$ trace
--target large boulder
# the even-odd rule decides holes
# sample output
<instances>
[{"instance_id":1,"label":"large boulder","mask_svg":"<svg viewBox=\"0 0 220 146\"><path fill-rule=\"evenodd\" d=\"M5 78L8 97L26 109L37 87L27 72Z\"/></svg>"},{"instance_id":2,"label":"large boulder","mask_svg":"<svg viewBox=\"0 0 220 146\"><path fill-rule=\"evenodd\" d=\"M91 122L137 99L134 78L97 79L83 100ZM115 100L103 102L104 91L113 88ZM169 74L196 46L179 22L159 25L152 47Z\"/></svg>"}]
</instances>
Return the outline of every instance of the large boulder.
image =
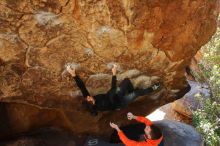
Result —
<instances>
[{"instance_id":1,"label":"large boulder","mask_svg":"<svg viewBox=\"0 0 220 146\"><path fill-rule=\"evenodd\" d=\"M161 0L150 0L144 1L134 0L130 1L124 0L46 0L0 0L0 85L1 115L0 119L1 125L1 138L6 137L11 134L18 133L41 127L47 125L51 125L65 128L79 134L88 133L93 133L97 135L106 135L111 130L108 125L109 120L118 120L120 124L126 124L126 118L121 118L121 114L131 111L138 114L145 115L162 105L180 98L189 90L184 74L185 67L189 65L191 59L201 47L209 40L216 29L216 20L218 13L216 10L217 0L196 0L192 1L186 0L177 0L173 1ZM119 82L126 77L130 77L135 86L149 86L156 82L161 82L164 86L158 91L153 93L148 96L142 97L127 107L118 111L112 111L100 113L97 117L91 117L87 111L81 108L81 95L73 81L66 74L65 66L69 64L77 68L77 71L85 82L92 95L105 92L110 88L110 69L113 63L118 64L119 68L118 78Z\"/></svg>"},{"instance_id":2,"label":"large boulder","mask_svg":"<svg viewBox=\"0 0 220 146\"><path fill-rule=\"evenodd\" d=\"M192 126L179 122L168 120L164 120L155 122L163 131L164 139L164 146L201 146L203 145L203 141L201 136Z\"/></svg>"}]
</instances>

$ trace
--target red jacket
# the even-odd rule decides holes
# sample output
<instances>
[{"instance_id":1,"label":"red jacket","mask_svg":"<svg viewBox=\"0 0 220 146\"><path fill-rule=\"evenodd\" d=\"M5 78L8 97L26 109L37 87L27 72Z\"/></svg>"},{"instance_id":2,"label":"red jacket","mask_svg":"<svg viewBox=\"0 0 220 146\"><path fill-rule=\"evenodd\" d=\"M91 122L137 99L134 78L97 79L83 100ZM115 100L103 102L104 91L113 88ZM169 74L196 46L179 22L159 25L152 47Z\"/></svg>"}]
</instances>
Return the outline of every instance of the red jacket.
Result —
<instances>
[{"instance_id":1,"label":"red jacket","mask_svg":"<svg viewBox=\"0 0 220 146\"><path fill-rule=\"evenodd\" d=\"M164 136L160 136L162 137L156 140L147 139L146 141L140 141L140 142L128 139L122 131L119 131L118 133L119 137L123 143L127 146L158 146L161 141L163 137ZM148 119L147 118L138 116L136 119L139 123L140 122L144 123L148 126L152 125L153 123Z\"/></svg>"}]
</instances>

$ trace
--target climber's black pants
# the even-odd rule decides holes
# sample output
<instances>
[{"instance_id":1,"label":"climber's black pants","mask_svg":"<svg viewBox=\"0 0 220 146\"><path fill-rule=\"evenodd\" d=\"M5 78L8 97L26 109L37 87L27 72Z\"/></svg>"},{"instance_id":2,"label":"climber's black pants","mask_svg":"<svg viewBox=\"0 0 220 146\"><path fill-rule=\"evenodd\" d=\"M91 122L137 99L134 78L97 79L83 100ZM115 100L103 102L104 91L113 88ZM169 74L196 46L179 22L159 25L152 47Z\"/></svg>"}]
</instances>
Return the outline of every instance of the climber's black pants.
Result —
<instances>
[{"instance_id":1,"label":"climber's black pants","mask_svg":"<svg viewBox=\"0 0 220 146\"><path fill-rule=\"evenodd\" d=\"M125 106L132 102L133 100L140 96L143 96L153 91L152 87L150 87L145 89L141 89L137 88L135 90L131 82L128 78L125 78L121 83L119 86L119 91L117 93L120 98L121 104L123 106Z\"/></svg>"}]
</instances>

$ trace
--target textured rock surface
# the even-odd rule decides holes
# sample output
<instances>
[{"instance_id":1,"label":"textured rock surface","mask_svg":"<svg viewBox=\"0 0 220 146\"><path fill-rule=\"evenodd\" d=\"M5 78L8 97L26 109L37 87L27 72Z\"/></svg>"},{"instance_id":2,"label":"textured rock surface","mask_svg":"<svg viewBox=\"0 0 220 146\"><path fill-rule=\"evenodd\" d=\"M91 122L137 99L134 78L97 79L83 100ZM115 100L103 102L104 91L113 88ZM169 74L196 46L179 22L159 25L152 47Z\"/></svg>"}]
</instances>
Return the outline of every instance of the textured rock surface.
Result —
<instances>
[{"instance_id":1,"label":"textured rock surface","mask_svg":"<svg viewBox=\"0 0 220 146\"><path fill-rule=\"evenodd\" d=\"M186 92L187 83L184 76L184 69L190 62L190 60L200 48L203 45L207 42L215 31L217 14L216 7L217 0L196 0L192 1L186 0L150 0L144 1L134 0L130 1L124 0L121 1L117 0L38 0L0 0L0 98L2 102L1 108L6 110L3 114L1 121L6 127L2 126L1 134L4 136L9 135L14 132L21 132L47 124L64 125L63 116L70 124L66 127L76 133L95 133L99 135L104 135L111 130L107 127L110 120L117 120L122 124L126 124L125 119L121 118L121 114L132 111L138 114L147 114L159 106L172 101L183 96ZM80 106L80 95L78 89L69 77L65 75L65 65L70 64L79 68L79 72L93 95L102 92L106 92L110 84L110 70L112 63L116 63L120 66L119 81L126 77L131 77L136 86L142 86L142 83L148 86L157 81L162 82L164 86L160 91L139 99L130 105L125 109L118 111L101 113L97 118L92 117L84 110ZM28 123L15 123L20 116ZM12 121L6 121L2 119L12 118ZM63 113L57 113L57 109ZM16 129L12 131L9 128Z\"/></svg>"},{"instance_id":2,"label":"textured rock surface","mask_svg":"<svg viewBox=\"0 0 220 146\"><path fill-rule=\"evenodd\" d=\"M183 123L173 121L169 120L163 120L161 121L155 122L162 130L163 128L164 140L164 145L167 146L202 146L203 142L201 135L191 126L187 125Z\"/></svg>"}]
</instances>

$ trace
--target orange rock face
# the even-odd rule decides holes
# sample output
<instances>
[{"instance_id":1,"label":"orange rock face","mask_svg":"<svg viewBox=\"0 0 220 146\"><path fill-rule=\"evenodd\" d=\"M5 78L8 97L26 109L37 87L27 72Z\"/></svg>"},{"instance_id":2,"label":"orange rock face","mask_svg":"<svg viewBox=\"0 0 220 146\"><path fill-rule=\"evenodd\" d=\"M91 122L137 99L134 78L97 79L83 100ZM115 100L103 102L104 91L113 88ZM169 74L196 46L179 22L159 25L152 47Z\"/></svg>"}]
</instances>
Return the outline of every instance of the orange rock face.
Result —
<instances>
[{"instance_id":1,"label":"orange rock face","mask_svg":"<svg viewBox=\"0 0 220 146\"><path fill-rule=\"evenodd\" d=\"M120 124L126 124L126 118L120 116L128 111L143 115L149 113L156 108L164 104L175 100L182 97L187 91L187 83L184 74L185 67L189 65L191 59L196 53L210 38L216 29L216 20L218 13L216 10L217 0L196 0L192 1L186 0L148 0L144 1L138 0L113 0L34 0L30 1L16 0L0 0L0 95L1 105L4 110L3 119L7 117L10 121L1 120L2 124L10 123L9 125L0 129L2 138L13 133L17 133L44 126L51 126L64 127L78 134L89 133L94 133L98 135L105 135L111 130L108 125L110 120L115 121ZM118 111L112 111L101 113L96 117L91 117L81 106L81 95L73 81L66 74L65 66L69 64L76 67L77 71L85 82L92 95L105 92L110 88L110 82L111 74L110 69L113 63L118 64L119 68L118 78L119 82L126 77L130 77L135 86L149 86L155 82L160 81L163 85L161 90L153 93L148 96L139 98L127 107ZM22 123L23 119L29 122ZM30 110L34 107L37 111ZM21 122L16 122L17 117ZM57 114L56 110L62 112Z\"/></svg>"}]
</instances>

